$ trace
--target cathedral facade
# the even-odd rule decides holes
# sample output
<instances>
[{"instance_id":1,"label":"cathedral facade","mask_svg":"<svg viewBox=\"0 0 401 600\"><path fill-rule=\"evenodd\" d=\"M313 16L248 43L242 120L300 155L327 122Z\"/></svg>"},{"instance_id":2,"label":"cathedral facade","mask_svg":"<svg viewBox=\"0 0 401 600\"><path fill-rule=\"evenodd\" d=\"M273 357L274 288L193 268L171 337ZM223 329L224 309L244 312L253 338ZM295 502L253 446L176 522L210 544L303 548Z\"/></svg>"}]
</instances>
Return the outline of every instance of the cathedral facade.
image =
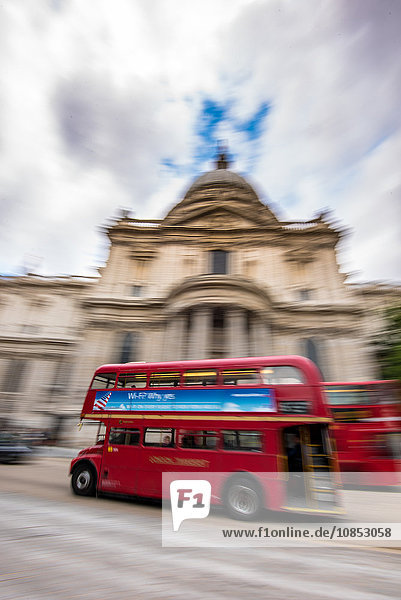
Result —
<instances>
[{"instance_id":1,"label":"cathedral facade","mask_svg":"<svg viewBox=\"0 0 401 600\"><path fill-rule=\"evenodd\" d=\"M381 377L370 341L381 328L383 307L400 302L400 288L373 284L368 286L348 284L338 265L336 251L343 232L328 222L323 215L306 222L280 221L245 179L229 169L224 156L220 156L215 169L197 178L177 205L161 220L142 221L124 214L106 230L111 245L108 261L95 278L70 277L50 278L32 275L0 278L0 418L43 427L51 420L59 426L78 416L85 392L95 368L102 363L293 354L308 356L318 365L325 380L367 380Z\"/></svg>"}]
</instances>

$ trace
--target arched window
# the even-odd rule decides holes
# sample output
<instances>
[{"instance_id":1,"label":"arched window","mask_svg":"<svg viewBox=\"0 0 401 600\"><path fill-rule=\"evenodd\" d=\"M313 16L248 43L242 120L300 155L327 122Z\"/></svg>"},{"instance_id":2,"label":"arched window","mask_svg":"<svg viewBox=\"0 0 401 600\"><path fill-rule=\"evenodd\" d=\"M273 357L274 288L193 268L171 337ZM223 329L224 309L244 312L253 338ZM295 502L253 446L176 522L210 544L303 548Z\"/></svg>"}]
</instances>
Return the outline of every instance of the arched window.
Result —
<instances>
[{"instance_id":1,"label":"arched window","mask_svg":"<svg viewBox=\"0 0 401 600\"><path fill-rule=\"evenodd\" d=\"M228 274L228 257L229 253L224 250L211 250L211 273L216 274Z\"/></svg>"},{"instance_id":2,"label":"arched window","mask_svg":"<svg viewBox=\"0 0 401 600\"><path fill-rule=\"evenodd\" d=\"M138 360L139 340L139 334L136 332L125 332L120 336L119 351L119 363L133 362Z\"/></svg>"}]
</instances>

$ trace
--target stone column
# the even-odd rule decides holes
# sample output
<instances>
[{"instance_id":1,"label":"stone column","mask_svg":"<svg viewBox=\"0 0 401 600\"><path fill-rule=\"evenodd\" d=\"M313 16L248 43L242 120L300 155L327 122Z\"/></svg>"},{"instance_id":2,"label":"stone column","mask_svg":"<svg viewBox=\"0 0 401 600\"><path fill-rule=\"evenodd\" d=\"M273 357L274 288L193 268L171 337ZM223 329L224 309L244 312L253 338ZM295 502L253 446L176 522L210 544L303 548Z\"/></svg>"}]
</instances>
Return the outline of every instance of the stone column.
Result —
<instances>
[{"instance_id":1,"label":"stone column","mask_svg":"<svg viewBox=\"0 0 401 600\"><path fill-rule=\"evenodd\" d=\"M261 320L260 323L259 335L261 355L264 356L270 356L274 354L273 349L273 341L272 330L270 324L265 322L266 321Z\"/></svg>"},{"instance_id":2,"label":"stone column","mask_svg":"<svg viewBox=\"0 0 401 600\"><path fill-rule=\"evenodd\" d=\"M325 375L326 381L334 381L343 379L347 379L344 375L344 369L341 368L340 364L345 358L345 364L348 364L348 358L342 344L342 339L337 335L332 333L331 335L326 338L326 362Z\"/></svg>"},{"instance_id":3,"label":"stone column","mask_svg":"<svg viewBox=\"0 0 401 600\"><path fill-rule=\"evenodd\" d=\"M260 356L264 355L263 346L264 348L262 331L263 329L263 324L261 320L257 314L253 313L250 320L249 341L249 352L250 356Z\"/></svg>"},{"instance_id":4,"label":"stone column","mask_svg":"<svg viewBox=\"0 0 401 600\"><path fill-rule=\"evenodd\" d=\"M250 356L269 356L273 354L271 328L269 324L265 323L262 317L256 314L253 314L251 319L250 328Z\"/></svg>"},{"instance_id":5,"label":"stone column","mask_svg":"<svg viewBox=\"0 0 401 600\"><path fill-rule=\"evenodd\" d=\"M193 309L192 313L191 326L189 334L187 358L190 359L200 359L207 358L209 353L209 345L211 321L211 312L209 308L203 307Z\"/></svg>"},{"instance_id":6,"label":"stone column","mask_svg":"<svg viewBox=\"0 0 401 600\"><path fill-rule=\"evenodd\" d=\"M237 308L233 309L228 309L226 313L227 321L228 357L239 357L248 355L248 346L249 348L248 339L246 317L247 317L246 312L242 309Z\"/></svg>"},{"instance_id":7,"label":"stone column","mask_svg":"<svg viewBox=\"0 0 401 600\"><path fill-rule=\"evenodd\" d=\"M163 360L180 360L184 358L184 340L186 320L184 315L178 314L179 315L172 316L168 319L164 335L163 350Z\"/></svg>"}]
</instances>

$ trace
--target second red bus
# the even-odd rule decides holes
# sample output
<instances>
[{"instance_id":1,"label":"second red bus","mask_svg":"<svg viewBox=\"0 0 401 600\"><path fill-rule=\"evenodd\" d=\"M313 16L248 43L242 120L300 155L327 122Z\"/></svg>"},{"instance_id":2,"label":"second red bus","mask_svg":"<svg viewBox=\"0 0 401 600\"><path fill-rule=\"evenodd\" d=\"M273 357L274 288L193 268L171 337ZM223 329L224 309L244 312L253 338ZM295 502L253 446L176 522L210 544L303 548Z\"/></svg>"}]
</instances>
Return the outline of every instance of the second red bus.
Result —
<instances>
[{"instance_id":1,"label":"second red bus","mask_svg":"<svg viewBox=\"0 0 401 600\"><path fill-rule=\"evenodd\" d=\"M335 422L335 437L339 463L344 482L362 485L401 485L401 409L400 384L396 381L369 381L367 382L345 382L325 383L324 386ZM347 478L347 473L353 474Z\"/></svg>"}]
</instances>

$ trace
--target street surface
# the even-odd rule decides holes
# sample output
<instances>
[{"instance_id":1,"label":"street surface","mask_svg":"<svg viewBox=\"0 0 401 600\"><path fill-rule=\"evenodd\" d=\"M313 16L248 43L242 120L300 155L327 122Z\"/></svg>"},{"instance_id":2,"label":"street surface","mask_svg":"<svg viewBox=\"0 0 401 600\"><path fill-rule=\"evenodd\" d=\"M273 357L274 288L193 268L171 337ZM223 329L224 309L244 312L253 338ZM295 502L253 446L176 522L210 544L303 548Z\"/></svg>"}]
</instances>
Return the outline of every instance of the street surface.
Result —
<instances>
[{"instance_id":1,"label":"street surface","mask_svg":"<svg viewBox=\"0 0 401 600\"><path fill-rule=\"evenodd\" d=\"M120 600L181 600L243 599L302 600L374 600L399 599L401 594L401 550L378 548L295 548L162 548L161 543L161 506L151 503L109 499L76 497L70 492L68 472L69 459L42 457L24 465L0 465L0 600L70 600L75 599L100 600L113 598ZM382 492L363 492L365 510L375 509L381 521L391 521L399 507L399 496L391 494L388 514L382 515L380 509ZM213 517L219 525L226 522L228 527L234 526L218 511ZM353 491L347 497L350 503L360 492Z\"/></svg>"}]
</instances>

